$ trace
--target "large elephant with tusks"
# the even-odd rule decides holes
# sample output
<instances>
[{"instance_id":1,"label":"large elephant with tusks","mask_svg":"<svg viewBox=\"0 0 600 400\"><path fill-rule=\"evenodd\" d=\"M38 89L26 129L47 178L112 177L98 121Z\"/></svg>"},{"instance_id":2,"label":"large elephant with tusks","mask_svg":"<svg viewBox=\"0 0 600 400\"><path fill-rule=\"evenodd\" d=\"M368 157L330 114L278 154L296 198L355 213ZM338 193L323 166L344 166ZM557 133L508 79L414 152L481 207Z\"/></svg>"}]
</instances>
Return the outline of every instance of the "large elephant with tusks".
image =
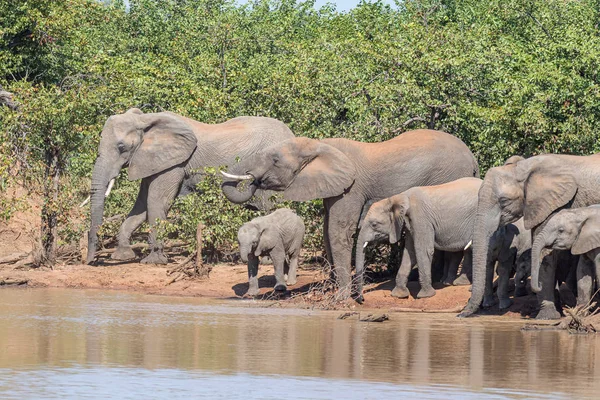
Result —
<instances>
[{"instance_id":1,"label":"large elephant with tusks","mask_svg":"<svg viewBox=\"0 0 600 400\"><path fill-rule=\"evenodd\" d=\"M351 259L355 232L365 202L386 198L416 186L436 185L464 177L479 177L478 165L472 153L459 138L443 132L431 130L413 130L381 143L363 143L341 138L318 140L299 137L275 144L254 155L244 158L225 175L229 180L224 182L222 188L227 198L236 203L247 201L257 189L282 191L287 199L298 201L324 198L325 216L325 244L329 260L333 266L339 288L338 299L348 299L351 293ZM248 180L249 184L242 192L237 189L238 182Z\"/></svg>"},{"instance_id":2,"label":"large elephant with tusks","mask_svg":"<svg viewBox=\"0 0 600 400\"><path fill-rule=\"evenodd\" d=\"M290 129L282 122L271 118L259 117L238 117L219 124L205 124L170 112L144 113L135 107L123 114L111 116L105 123L101 136L98 156L93 169L91 187L91 221L88 239L88 264L94 260L98 242L97 231L103 220L105 193L111 181L116 178L123 167L128 167L128 179L133 180L141 179L140 189L133 208L120 228L118 236L118 247L111 257L120 261L136 257L130 245L131 234L146 220L150 225L149 243L151 252L141 263L167 263L161 243L157 242L154 226L157 220L165 219L176 195L190 193L202 177L203 167L231 166L238 157L245 158L271 145L294 137ZM269 197L264 193L257 193L258 197Z\"/></svg>"}]
</instances>

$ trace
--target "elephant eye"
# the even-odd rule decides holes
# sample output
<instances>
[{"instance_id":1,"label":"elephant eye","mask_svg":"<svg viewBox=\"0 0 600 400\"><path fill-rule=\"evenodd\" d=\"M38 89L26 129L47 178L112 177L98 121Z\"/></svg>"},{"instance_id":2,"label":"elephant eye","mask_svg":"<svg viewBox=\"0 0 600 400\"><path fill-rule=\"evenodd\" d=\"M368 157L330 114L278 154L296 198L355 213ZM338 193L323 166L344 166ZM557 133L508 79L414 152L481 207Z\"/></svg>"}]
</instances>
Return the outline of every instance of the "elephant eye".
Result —
<instances>
[{"instance_id":1,"label":"elephant eye","mask_svg":"<svg viewBox=\"0 0 600 400\"><path fill-rule=\"evenodd\" d=\"M121 141L117 146L120 153L123 153L125 150L125 146Z\"/></svg>"},{"instance_id":2,"label":"elephant eye","mask_svg":"<svg viewBox=\"0 0 600 400\"><path fill-rule=\"evenodd\" d=\"M558 232L561 233L565 232L564 231L564 229L565 228L562 227L558 228Z\"/></svg>"}]
</instances>

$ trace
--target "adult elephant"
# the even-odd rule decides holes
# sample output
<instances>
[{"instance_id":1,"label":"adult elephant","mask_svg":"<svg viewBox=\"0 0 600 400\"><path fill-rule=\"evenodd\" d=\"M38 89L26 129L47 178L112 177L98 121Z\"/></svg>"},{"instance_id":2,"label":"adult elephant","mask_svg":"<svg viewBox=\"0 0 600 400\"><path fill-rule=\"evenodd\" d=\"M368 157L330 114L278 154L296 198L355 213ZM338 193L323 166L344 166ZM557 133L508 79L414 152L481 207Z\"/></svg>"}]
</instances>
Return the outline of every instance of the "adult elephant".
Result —
<instances>
[{"instance_id":1,"label":"adult elephant","mask_svg":"<svg viewBox=\"0 0 600 400\"><path fill-rule=\"evenodd\" d=\"M532 229L533 237L537 236L538 229L550 215L561 208L582 207L600 203L600 154L588 156L579 156L548 154L533 157L488 170L480 190L473 239L473 282L471 298L460 316L470 316L478 310L484 294L486 277L486 260L490 238L497 229L524 217L524 229ZM537 295L540 306L539 319L557 319L559 315L554 305L554 268L548 268L548 273L543 275L542 291Z\"/></svg>"},{"instance_id":2,"label":"adult elephant","mask_svg":"<svg viewBox=\"0 0 600 400\"><path fill-rule=\"evenodd\" d=\"M282 190L286 199L300 201L323 198L325 210L325 243L329 260L333 265L339 289L337 298L346 299L351 295L351 257L354 242L353 238L364 204L369 201L386 198L416 186L436 185L465 177L479 176L478 165L473 155L464 143L458 138L443 132L431 130L413 130L385 142L375 143L364 143L340 138L319 140L304 138L295 138L274 145L257 154L244 159L232 169L231 174L223 174L231 180L224 182L222 188L227 198L236 203L247 201L257 189ZM245 191L237 191L239 180L251 180Z\"/></svg>"},{"instance_id":3,"label":"adult elephant","mask_svg":"<svg viewBox=\"0 0 600 400\"><path fill-rule=\"evenodd\" d=\"M106 121L101 136L98 156L93 169L91 187L91 221L88 239L88 263L93 262L97 248L97 231L102 222L105 194L110 181L117 177L122 167L128 167L128 180L142 179L137 199L133 208L120 228L118 236L118 246L111 258L121 260L130 259L136 257L130 246L130 235L146 220L151 226L149 238L150 254L140 262L145 263L168 263L161 246L156 240L156 232L152 227L158 219L165 219L168 211L178 193L189 193L200 180L204 167L211 166L232 165L237 157L245 157L275 143L295 137L284 123L274 119L261 117L238 117L219 124L205 124L170 112L146 113L134 108L123 114L112 116Z\"/></svg>"}]
</instances>

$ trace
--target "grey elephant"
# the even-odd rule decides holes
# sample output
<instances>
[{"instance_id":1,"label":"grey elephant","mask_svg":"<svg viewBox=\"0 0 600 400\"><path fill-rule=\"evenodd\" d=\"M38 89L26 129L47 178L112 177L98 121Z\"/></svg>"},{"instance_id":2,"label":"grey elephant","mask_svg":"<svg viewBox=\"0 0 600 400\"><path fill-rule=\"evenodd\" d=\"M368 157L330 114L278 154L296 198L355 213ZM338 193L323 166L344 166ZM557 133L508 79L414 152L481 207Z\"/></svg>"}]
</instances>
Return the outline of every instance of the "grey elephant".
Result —
<instances>
[{"instance_id":1,"label":"grey elephant","mask_svg":"<svg viewBox=\"0 0 600 400\"><path fill-rule=\"evenodd\" d=\"M531 285L533 291L537 293L541 292L542 288L539 278L541 263L541 253L544 248L549 248L557 250L569 250L574 255L579 255L576 273L576 282L577 304L584 305L589 302L594 292L595 281L600 275L600 205L595 205L589 207L566 209L560 211L550 217L536 235L532 249L532 262Z\"/></svg>"},{"instance_id":2,"label":"grey elephant","mask_svg":"<svg viewBox=\"0 0 600 400\"><path fill-rule=\"evenodd\" d=\"M493 293L493 285L494 267L497 262L498 284L497 295L500 309L507 309L512 305L512 301L509 296L508 292L509 280L514 269L515 296L518 297L527 295L526 282L531 270L531 231L524 228L523 217L515 222L504 226L498 229L492 236L490 240L489 253L487 259L487 271L486 290L483 302L484 307L490 307L495 303Z\"/></svg>"},{"instance_id":3,"label":"grey elephant","mask_svg":"<svg viewBox=\"0 0 600 400\"><path fill-rule=\"evenodd\" d=\"M355 233L363 207L368 201L386 198L415 186L436 185L464 177L480 176L478 166L473 155L464 143L458 138L443 132L431 130L417 130L404 133L390 140L378 143L363 143L341 138L319 140L304 138L295 138L274 145L252 156L243 159L225 176L231 180L224 182L222 187L227 199L237 203L247 201L258 188L283 191L284 197L291 200L300 201L323 198L325 213L324 235L326 251L330 262L333 266L338 288L337 299L349 299L351 292L351 260ZM249 180L250 184L243 192L236 189L240 180Z\"/></svg>"},{"instance_id":4,"label":"grey elephant","mask_svg":"<svg viewBox=\"0 0 600 400\"><path fill-rule=\"evenodd\" d=\"M490 238L498 228L524 217L524 228L531 229L534 240L539 226L553 213L561 208L582 207L600 203L600 155L582 156L547 154L524 159L507 165L490 169L487 173L480 189L473 240L473 282L471 298L460 316L470 316L478 310L484 296L486 281L487 258ZM555 268L548 268L548 274L542 274L543 285L541 290L537 295L540 309L537 319L555 319L561 317L554 304Z\"/></svg>"},{"instance_id":5,"label":"grey elephant","mask_svg":"<svg viewBox=\"0 0 600 400\"><path fill-rule=\"evenodd\" d=\"M286 208L281 208L268 215L256 218L241 226L238 232L238 240L241 259L248 264L249 288L246 295L255 296L259 294L258 280L257 276L260 256L269 256L274 264L276 282L275 291L287 291L286 283L293 286L296 282L296 276L299 256L305 231L305 227L301 218L293 211Z\"/></svg>"},{"instance_id":6,"label":"grey elephant","mask_svg":"<svg viewBox=\"0 0 600 400\"><path fill-rule=\"evenodd\" d=\"M404 228L406 230L404 255L396 278L396 285L392 292L392 297L405 298L410 295L406 285L410 270L417 263L421 288L416 298L424 298L434 296L436 291L432 286L431 272L432 258L435 250L444 251L454 256L455 260L446 275L446 282L460 284L468 281L466 277L468 273L470 261L470 249L465 250L472 240L474 216L477 205L477 196L482 180L477 178L462 178L451 182L434 186L414 187L402 193L374 203L369 210L362 223L358 237L358 245L356 263L357 301L363 302L362 292L365 248L370 241L388 238L391 244L398 241ZM463 277L456 278L457 269L464 250Z\"/></svg>"},{"instance_id":7,"label":"grey elephant","mask_svg":"<svg viewBox=\"0 0 600 400\"><path fill-rule=\"evenodd\" d=\"M219 124L205 124L170 112L146 113L134 108L123 114L111 116L106 122L102 131L98 156L93 169L91 185L91 222L88 240L88 264L94 260L98 240L97 231L102 222L105 196L109 182L118 176L121 168L128 167L129 180L141 180L139 192L133 208L120 228L118 236L118 247L111 257L120 261L136 257L130 246L130 235L146 220L150 225L149 241L151 252L142 263L167 263L160 243L156 241L156 232L152 228L157 220L165 219L174 199L179 194L189 193L201 179L204 166L232 165L238 157L245 157L263 148L294 136L290 129L283 123L275 119L259 117L238 117Z\"/></svg>"}]
</instances>

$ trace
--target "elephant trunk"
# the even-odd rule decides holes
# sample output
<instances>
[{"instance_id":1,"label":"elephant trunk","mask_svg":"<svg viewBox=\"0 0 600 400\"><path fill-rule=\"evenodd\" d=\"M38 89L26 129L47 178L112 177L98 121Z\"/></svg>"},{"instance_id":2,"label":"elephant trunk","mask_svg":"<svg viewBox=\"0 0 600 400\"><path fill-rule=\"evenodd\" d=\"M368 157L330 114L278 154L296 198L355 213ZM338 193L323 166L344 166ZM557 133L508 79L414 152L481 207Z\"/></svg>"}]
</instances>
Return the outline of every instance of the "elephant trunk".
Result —
<instances>
[{"instance_id":1,"label":"elephant trunk","mask_svg":"<svg viewBox=\"0 0 600 400\"><path fill-rule=\"evenodd\" d=\"M364 277L365 265L365 259L366 247L369 241L367 239L366 229L362 228L360 232L357 241L356 253L355 257L356 275L355 279L357 287L356 294L356 298L357 302L361 303L364 301L363 294Z\"/></svg>"},{"instance_id":2,"label":"elephant trunk","mask_svg":"<svg viewBox=\"0 0 600 400\"><path fill-rule=\"evenodd\" d=\"M239 182L238 180L228 180L223 182L221 187L224 194L227 199L232 202L237 204L241 204L247 202L254 194L258 187L254 181L250 183L244 191L240 191L237 189Z\"/></svg>"},{"instance_id":3,"label":"elephant trunk","mask_svg":"<svg viewBox=\"0 0 600 400\"><path fill-rule=\"evenodd\" d=\"M258 187L256 179L251 175L247 173L246 163L238 163L233 166L228 173L221 171L221 173L224 177L223 182L221 187L224 194L228 200L234 203L239 204L247 202L254 194ZM243 191L238 190L238 185L243 181L251 181Z\"/></svg>"},{"instance_id":4,"label":"elephant trunk","mask_svg":"<svg viewBox=\"0 0 600 400\"><path fill-rule=\"evenodd\" d=\"M472 277L472 293L467 305L460 316L470 316L476 312L482 302L485 290L486 282L487 259L488 255L490 240L492 236L499 227L500 218L500 214L495 212L494 208L488 209L486 207L481 210L478 208L475 220L475 224L472 244L473 254Z\"/></svg>"},{"instance_id":5,"label":"elephant trunk","mask_svg":"<svg viewBox=\"0 0 600 400\"><path fill-rule=\"evenodd\" d=\"M98 240L97 233L99 228L102 223L104 207L105 197L110 181L118 175L118 171L113 171L114 166L112 166L102 158L98 158L93 168L91 187L91 194L90 229L88 233L88 249L86 262L89 264L94 260L98 245Z\"/></svg>"},{"instance_id":6,"label":"elephant trunk","mask_svg":"<svg viewBox=\"0 0 600 400\"><path fill-rule=\"evenodd\" d=\"M531 273L531 288L534 293L539 293L542 289L541 285L539 281L539 274L541 263L541 254L543 250L547 245L546 236L546 228L542 229L536 236L532 248Z\"/></svg>"},{"instance_id":7,"label":"elephant trunk","mask_svg":"<svg viewBox=\"0 0 600 400\"><path fill-rule=\"evenodd\" d=\"M248 256L250 252L250 247L245 245L241 245L241 243L239 247L240 249L240 257L242 262L247 263L248 261Z\"/></svg>"}]
</instances>

